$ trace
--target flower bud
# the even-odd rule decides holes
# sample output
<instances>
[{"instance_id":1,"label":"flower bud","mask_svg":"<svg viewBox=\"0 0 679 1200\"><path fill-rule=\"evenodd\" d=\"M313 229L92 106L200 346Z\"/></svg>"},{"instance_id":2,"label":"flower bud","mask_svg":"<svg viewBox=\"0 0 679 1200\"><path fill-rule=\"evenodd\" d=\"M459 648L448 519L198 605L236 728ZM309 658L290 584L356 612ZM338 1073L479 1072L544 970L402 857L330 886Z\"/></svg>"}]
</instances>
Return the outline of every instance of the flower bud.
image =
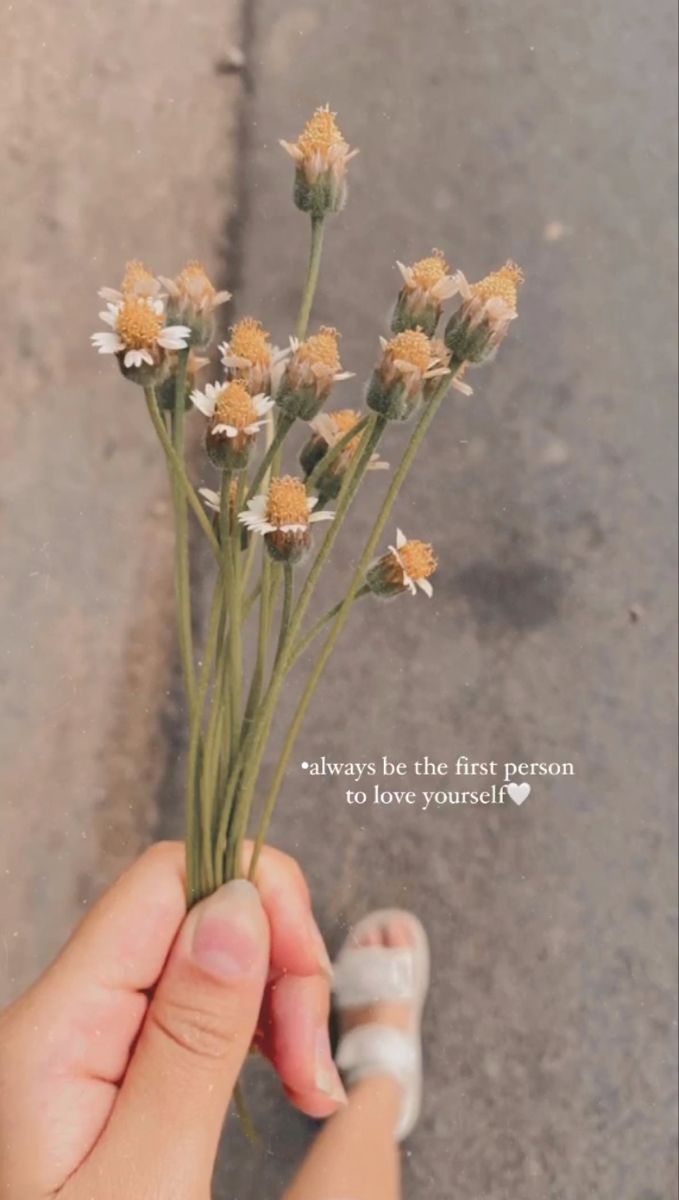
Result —
<instances>
[{"instance_id":1,"label":"flower bud","mask_svg":"<svg viewBox=\"0 0 679 1200\"><path fill-rule=\"evenodd\" d=\"M249 532L263 536L268 553L275 561L296 564L305 556L311 545L311 523L333 519L334 513L314 511L319 500L308 495L303 481L289 476L272 478L267 495L259 495L248 501L247 510L239 514L239 520Z\"/></svg>"},{"instance_id":2,"label":"flower bud","mask_svg":"<svg viewBox=\"0 0 679 1200\"><path fill-rule=\"evenodd\" d=\"M418 588L430 598L434 594L429 578L437 569L438 564L431 545L418 541L409 541L400 529L397 532L396 545L389 547L389 552L375 561L366 573L366 582L372 593L383 599L387 599L407 591L416 596Z\"/></svg>"},{"instance_id":3,"label":"flower bud","mask_svg":"<svg viewBox=\"0 0 679 1200\"><path fill-rule=\"evenodd\" d=\"M164 380L157 390L158 405L166 412L174 412L175 406L176 374L178 363L178 352L168 353L168 372ZM186 366L186 383L184 408L186 412L192 408L191 394L195 387L197 374L208 365L210 360L206 357L197 355L194 351L190 349Z\"/></svg>"},{"instance_id":4,"label":"flower bud","mask_svg":"<svg viewBox=\"0 0 679 1200\"><path fill-rule=\"evenodd\" d=\"M448 374L449 370L433 352L430 338L421 330L404 330L389 341L381 339L382 357L374 372L368 387L367 403L370 408L391 420L407 421L422 401L426 382Z\"/></svg>"},{"instance_id":5,"label":"flower bud","mask_svg":"<svg viewBox=\"0 0 679 1200\"><path fill-rule=\"evenodd\" d=\"M320 413L309 423L313 434L301 451L300 462L307 477L338 442L360 423L362 415L358 410L347 409ZM321 506L338 495L345 475L360 446L362 438L360 430L356 436L348 442L333 460L326 471L321 473L318 483L318 501ZM378 453L373 453L368 465L367 470L388 469L389 464L381 459Z\"/></svg>"},{"instance_id":6,"label":"flower bud","mask_svg":"<svg viewBox=\"0 0 679 1200\"><path fill-rule=\"evenodd\" d=\"M217 291L209 279L203 267L199 262L190 261L174 280L161 276L161 281L168 291L168 313L176 320L189 327L191 331L191 344L200 349L206 349L212 341L215 331L214 310L232 297L228 291Z\"/></svg>"},{"instance_id":7,"label":"flower bud","mask_svg":"<svg viewBox=\"0 0 679 1200\"><path fill-rule=\"evenodd\" d=\"M290 417L311 420L318 412L329 396L335 382L342 381L352 377L351 373L342 371L338 347L339 334L334 328L321 327L320 331L301 342L291 338L291 355L287 362L275 399L279 408Z\"/></svg>"},{"instance_id":8,"label":"flower bud","mask_svg":"<svg viewBox=\"0 0 679 1200\"><path fill-rule=\"evenodd\" d=\"M459 289L458 276L450 274L450 269L442 253L434 250L430 257L421 260L409 267L397 262L404 282L396 304L391 324L392 333L418 328L431 337L435 332L441 317L443 302L454 295Z\"/></svg>"},{"instance_id":9,"label":"flower bud","mask_svg":"<svg viewBox=\"0 0 679 1200\"><path fill-rule=\"evenodd\" d=\"M232 378L242 381L253 395L262 392L273 396L277 388L288 351L281 351L271 345L270 336L259 321L251 317L244 317L232 327L230 339L220 345L219 349L222 357L222 363Z\"/></svg>"},{"instance_id":10,"label":"flower bud","mask_svg":"<svg viewBox=\"0 0 679 1200\"><path fill-rule=\"evenodd\" d=\"M491 360L508 331L510 322L516 319L518 288L524 279L523 273L515 263L509 261L501 269L489 275L478 283L470 285L463 274L459 273L460 289L464 301L450 319L445 332L445 342L454 360L479 365Z\"/></svg>"},{"instance_id":11,"label":"flower bud","mask_svg":"<svg viewBox=\"0 0 679 1200\"><path fill-rule=\"evenodd\" d=\"M329 213L337 212L345 205L347 191L346 174L347 163L359 152L351 149L338 128L334 114L326 107L317 109L295 144L282 140L280 144L296 162L294 201L298 208L318 219Z\"/></svg>"}]
</instances>

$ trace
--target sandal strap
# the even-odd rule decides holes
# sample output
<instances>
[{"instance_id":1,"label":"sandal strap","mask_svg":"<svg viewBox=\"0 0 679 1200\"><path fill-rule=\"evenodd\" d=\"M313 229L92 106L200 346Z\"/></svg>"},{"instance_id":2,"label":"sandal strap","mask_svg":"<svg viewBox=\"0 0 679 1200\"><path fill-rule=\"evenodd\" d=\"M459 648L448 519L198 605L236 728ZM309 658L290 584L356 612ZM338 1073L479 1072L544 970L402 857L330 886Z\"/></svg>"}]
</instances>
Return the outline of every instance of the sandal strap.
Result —
<instances>
[{"instance_id":1,"label":"sandal strap","mask_svg":"<svg viewBox=\"0 0 679 1200\"><path fill-rule=\"evenodd\" d=\"M369 1005L382 1002L406 1003L415 999L415 965L413 952L410 948L365 947L344 950L336 963L333 986L338 1006L342 1009Z\"/></svg>"},{"instance_id":2,"label":"sandal strap","mask_svg":"<svg viewBox=\"0 0 679 1200\"><path fill-rule=\"evenodd\" d=\"M337 1050L336 1061L338 1067L351 1086L364 1078L385 1074L396 1079L404 1088L408 1086L419 1069L419 1059L418 1048L412 1036L393 1027L373 1024L354 1028L342 1037Z\"/></svg>"}]
</instances>

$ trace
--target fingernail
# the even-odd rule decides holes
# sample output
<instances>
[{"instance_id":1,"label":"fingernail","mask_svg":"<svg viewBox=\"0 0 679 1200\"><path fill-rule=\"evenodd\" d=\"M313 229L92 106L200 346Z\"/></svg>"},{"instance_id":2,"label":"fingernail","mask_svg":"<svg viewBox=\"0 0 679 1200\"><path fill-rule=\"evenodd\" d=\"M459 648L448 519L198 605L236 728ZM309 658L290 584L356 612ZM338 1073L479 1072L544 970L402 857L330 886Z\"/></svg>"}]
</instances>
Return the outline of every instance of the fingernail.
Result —
<instances>
[{"instance_id":1,"label":"fingernail","mask_svg":"<svg viewBox=\"0 0 679 1200\"><path fill-rule=\"evenodd\" d=\"M191 944L191 954L194 962L203 970L220 979L229 980L251 974L262 963L262 909L258 890L247 880L236 880L223 885L196 909L197 917Z\"/></svg>"},{"instance_id":2,"label":"fingernail","mask_svg":"<svg viewBox=\"0 0 679 1200\"><path fill-rule=\"evenodd\" d=\"M315 1067L315 1083L318 1091L331 1100L336 1103L344 1105L348 1102L346 1093L343 1087L335 1064L332 1055L328 1028L324 1026L317 1032Z\"/></svg>"},{"instance_id":3,"label":"fingernail","mask_svg":"<svg viewBox=\"0 0 679 1200\"><path fill-rule=\"evenodd\" d=\"M331 982L334 977L334 968L328 952L323 938L313 917L311 915L309 928L310 932L310 938L315 956L321 971Z\"/></svg>"}]
</instances>

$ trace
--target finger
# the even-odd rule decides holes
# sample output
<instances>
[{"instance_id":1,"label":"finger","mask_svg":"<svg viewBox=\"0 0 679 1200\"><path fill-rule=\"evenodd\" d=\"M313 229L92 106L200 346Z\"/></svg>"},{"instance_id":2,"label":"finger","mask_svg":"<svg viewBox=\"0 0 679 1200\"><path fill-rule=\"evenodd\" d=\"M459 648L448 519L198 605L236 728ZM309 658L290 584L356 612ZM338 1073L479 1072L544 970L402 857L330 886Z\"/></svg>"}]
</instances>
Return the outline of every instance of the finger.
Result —
<instances>
[{"instance_id":1,"label":"finger","mask_svg":"<svg viewBox=\"0 0 679 1200\"><path fill-rule=\"evenodd\" d=\"M302 871L295 860L281 851L266 846L258 862L255 881L271 926L271 959L274 972L307 976L319 974L332 978L332 966L323 939L313 915L308 887ZM244 847L243 868L247 874L252 856L252 842Z\"/></svg>"},{"instance_id":2,"label":"finger","mask_svg":"<svg viewBox=\"0 0 679 1200\"><path fill-rule=\"evenodd\" d=\"M158 978L186 911L184 884L184 851L180 842L161 842L149 848L100 898L82 922L44 977L46 984L67 982L71 997L80 983L95 987L141 991L151 988Z\"/></svg>"},{"instance_id":3,"label":"finger","mask_svg":"<svg viewBox=\"0 0 679 1200\"><path fill-rule=\"evenodd\" d=\"M332 1056L329 1032L330 993L327 981L320 977L305 977L285 976L268 988L265 1007L260 1020L260 1047L277 1071L288 1093L300 1109L311 1116L319 1118L331 1115L346 1101L346 1096Z\"/></svg>"},{"instance_id":4,"label":"finger","mask_svg":"<svg viewBox=\"0 0 679 1200\"><path fill-rule=\"evenodd\" d=\"M221 1128L232 1091L251 1042L262 1000L269 965L269 927L256 888L242 880L227 884L192 910L182 927L153 998L109 1124L93 1158L93 1170L100 1172L115 1169L119 1177L122 1162L129 1162L134 1179L129 1181L128 1194L186 1197L208 1191ZM173 1180L174 1192L167 1191L168 1179Z\"/></svg>"}]
</instances>

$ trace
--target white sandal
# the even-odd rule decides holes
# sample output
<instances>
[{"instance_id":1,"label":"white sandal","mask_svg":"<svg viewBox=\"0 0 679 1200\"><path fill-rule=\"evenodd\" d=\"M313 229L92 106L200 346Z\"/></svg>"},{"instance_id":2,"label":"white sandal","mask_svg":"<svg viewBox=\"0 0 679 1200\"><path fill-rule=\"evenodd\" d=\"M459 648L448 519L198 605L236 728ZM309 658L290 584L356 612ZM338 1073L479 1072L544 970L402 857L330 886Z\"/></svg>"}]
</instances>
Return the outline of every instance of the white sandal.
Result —
<instances>
[{"instance_id":1,"label":"white sandal","mask_svg":"<svg viewBox=\"0 0 679 1200\"><path fill-rule=\"evenodd\" d=\"M409 1136L417 1123L421 1112L423 1083L421 1021L430 981L430 953L428 937L421 923L410 913L397 910L383 910L371 914L354 927L336 961L333 988L336 1006L339 1011L382 1003L412 1003L412 1027L406 1032L391 1026L372 1024L355 1027L341 1037L336 1056L336 1064L350 1087L366 1077L386 1074L397 1079L404 1089L404 1103L395 1138L399 1143ZM359 945L361 935L377 928L381 929L395 921L408 922L415 937L411 947L363 946Z\"/></svg>"}]
</instances>

